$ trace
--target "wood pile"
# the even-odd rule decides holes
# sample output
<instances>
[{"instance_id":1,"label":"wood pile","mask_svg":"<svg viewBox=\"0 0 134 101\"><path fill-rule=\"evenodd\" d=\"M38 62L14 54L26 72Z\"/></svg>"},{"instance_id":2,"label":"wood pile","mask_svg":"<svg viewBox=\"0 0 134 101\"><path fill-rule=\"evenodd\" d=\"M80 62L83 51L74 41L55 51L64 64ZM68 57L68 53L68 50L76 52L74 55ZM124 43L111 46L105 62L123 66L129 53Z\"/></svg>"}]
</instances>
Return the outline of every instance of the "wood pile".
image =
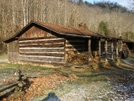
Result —
<instances>
[{"instance_id":1,"label":"wood pile","mask_svg":"<svg viewBox=\"0 0 134 101\"><path fill-rule=\"evenodd\" d=\"M88 62L88 52L78 54L73 51L68 51L67 54L67 61L68 63L77 64L87 64Z\"/></svg>"}]
</instances>

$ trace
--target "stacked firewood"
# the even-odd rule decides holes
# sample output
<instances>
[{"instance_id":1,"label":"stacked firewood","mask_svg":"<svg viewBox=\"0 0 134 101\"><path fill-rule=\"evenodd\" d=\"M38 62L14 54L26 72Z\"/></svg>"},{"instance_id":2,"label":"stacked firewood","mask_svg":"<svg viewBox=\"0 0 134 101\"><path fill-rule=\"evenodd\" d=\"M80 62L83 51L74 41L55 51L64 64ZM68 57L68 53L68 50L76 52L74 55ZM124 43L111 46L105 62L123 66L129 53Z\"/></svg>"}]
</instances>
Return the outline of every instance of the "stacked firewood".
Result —
<instances>
[{"instance_id":1,"label":"stacked firewood","mask_svg":"<svg viewBox=\"0 0 134 101\"><path fill-rule=\"evenodd\" d=\"M88 62L88 53L84 52L86 53L81 53L79 54L72 51L71 52L67 52L67 61L68 63L77 64L87 64Z\"/></svg>"}]
</instances>

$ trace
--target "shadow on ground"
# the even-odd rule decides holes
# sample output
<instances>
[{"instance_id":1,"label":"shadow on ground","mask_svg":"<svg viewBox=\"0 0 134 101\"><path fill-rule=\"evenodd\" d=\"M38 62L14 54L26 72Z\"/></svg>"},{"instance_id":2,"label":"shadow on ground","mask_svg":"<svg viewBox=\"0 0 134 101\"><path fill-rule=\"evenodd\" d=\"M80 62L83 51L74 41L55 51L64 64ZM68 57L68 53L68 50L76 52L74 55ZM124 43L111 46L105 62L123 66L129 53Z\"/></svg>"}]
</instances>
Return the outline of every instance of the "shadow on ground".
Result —
<instances>
[{"instance_id":1,"label":"shadow on ground","mask_svg":"<svg viewBox=\"0 0 134 101\"><path fill-rule=\"evenodd\" d=\"M42 101L61 101L56 95L54 92L50 92L47 97L41 100Z\"/></svg>"}]
</instances>

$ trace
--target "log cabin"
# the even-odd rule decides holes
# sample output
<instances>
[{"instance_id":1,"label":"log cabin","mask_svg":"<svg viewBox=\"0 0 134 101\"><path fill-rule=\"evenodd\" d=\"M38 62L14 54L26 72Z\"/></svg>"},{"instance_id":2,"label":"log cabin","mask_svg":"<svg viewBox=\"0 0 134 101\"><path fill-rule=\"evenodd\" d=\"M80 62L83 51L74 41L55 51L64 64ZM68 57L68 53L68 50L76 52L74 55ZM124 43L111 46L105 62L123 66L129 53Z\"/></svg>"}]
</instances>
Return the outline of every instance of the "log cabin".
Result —
<instances>
[{"instance_id":1,"label":"log cabin","mask_svg":"<svg viewBox=\"0 0 134 101\"><path fill-rule=\"evenodd\" d=\"M98 34L84 28L79 28L67 26L57 25L46 23L32 21L29 23L13 36L3 41L6 43L7 43L8 51L8 58L9 62L16 63L26 63L45 64L65 64L69 62L71 63L71 59L70 57L86 53L87 60L84 62L88 64L92 57L92 52L90 51L95 51L96 49L97 43L99 41L95 41L103 37L102 35ZM76 57L77 58L72 58L72 62L73 61L78 58Z\"/></svg>"},{"instance_id":2,"label":"log cabin","mask_svg":"<svg viewBox=\"0 0 134 101\"><path fill-rule=\"evenodd\" d=\"M95 56L94 53L95 51L100 58L104 52L104 55L107 60L108 50L108 44L109 44L111 52L112 55L109 57L114 58L113 53L116 53L116 56L118 56L118 50L117 45L118 39L116 38L110 38L104 37L104 36L97 33L95 33L85 28L68 26L58 25L48 23L32 21L29 23L13 36L3 41L8 44L7 45L8 51L8 58L9 62L14 63L38 64L41 65L51 64L53 65L57 64L57 65L61 64L74 63L77 59L77 64L90 64L91 59ZM84 62L80 62L78 61L83 61L84 59Z\"/></svg>"}]
</instances>

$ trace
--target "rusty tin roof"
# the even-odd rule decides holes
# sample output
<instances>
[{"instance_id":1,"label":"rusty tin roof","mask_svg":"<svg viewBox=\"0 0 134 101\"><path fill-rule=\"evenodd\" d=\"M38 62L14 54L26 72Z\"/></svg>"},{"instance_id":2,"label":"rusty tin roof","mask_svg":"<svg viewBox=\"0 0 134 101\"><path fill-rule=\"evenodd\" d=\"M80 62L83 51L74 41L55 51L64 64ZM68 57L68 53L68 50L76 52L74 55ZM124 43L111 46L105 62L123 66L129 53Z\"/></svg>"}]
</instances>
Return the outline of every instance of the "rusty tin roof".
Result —
<instances>
[{"instance_id":1,"label":"rusty tin roof","mask_svg":"<svg viewBox=\"0 0 134 101\"><path fill-rule=\"evenodd\" d=\"M58 25L48 23L40 22L31 21L30 23L29 23L24 27L17 33L11 37L3 41L7 43L8 43L12 41L16 40L16 38L20 36L28 30L33 26L37 26L42 27L57 33L57 34L69 36L81 37L90 38L91 36L104 38L104 36L93 32L87 29L85 29L77 27L68 26Z\"/></svg>"}]
</instances>

